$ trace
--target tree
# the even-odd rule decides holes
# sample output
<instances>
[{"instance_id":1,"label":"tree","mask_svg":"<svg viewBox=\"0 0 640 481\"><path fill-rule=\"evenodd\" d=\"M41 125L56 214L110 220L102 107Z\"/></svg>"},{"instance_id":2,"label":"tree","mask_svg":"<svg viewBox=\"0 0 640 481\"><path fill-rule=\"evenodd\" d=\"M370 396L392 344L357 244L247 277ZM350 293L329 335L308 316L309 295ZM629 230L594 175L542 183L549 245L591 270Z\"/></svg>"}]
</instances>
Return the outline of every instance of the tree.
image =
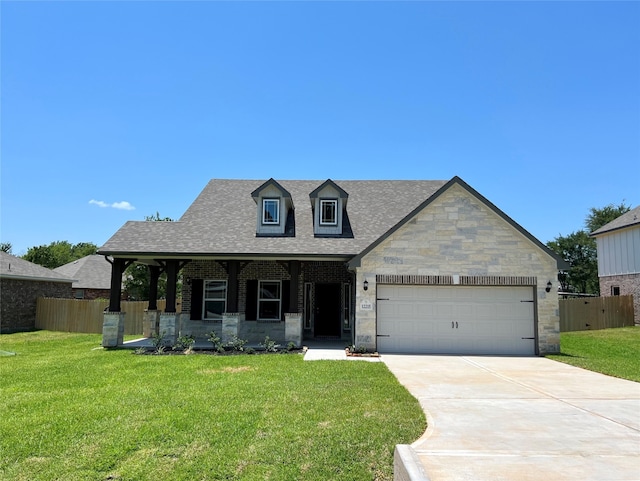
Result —
<instances>
[{"instance_id":1,"label":"tree","mask_svg":"<svg viewBox=\"0 0 640 481\"><path fill-rule=\"evenodd\" d=\"M67 241L55 241L47 245L43 245L35 247L30 247L22 258L26 260L50 269L52 269L89 255L95 254L98 250L98 246L92 243L88 243L84 242L73 245Z\"/></svg>"},{"instance_id":2,"label":"tree","mask_svg":"<svg viewBox=\"0 0 640 481\"><path fill-rule=\"evenodd\" d=\"M620 205L616 206L610 204L600 209L590 208L589 213L586 218L585 223L588 232L591 233L617 218L630 210L631 206L625 205L623 201Z\"/></svg>"},{"instance_id":3,"label":"tree","mask_svg":"<svg viewBox=\"0 0 640 481\"><path fill-rule=\"evenodd\" d=\"M580 230L565 236L558 236L554 240L547 243L548 247L558 254L568 263L570 267L562 284L563 290L573 289L578 292L596 294L599 292L599 285L597 271L596 244L594 240L584 230Z\"/></svg>"},{"instance_id":4,"label":"tree","mask_svg":"<svg viewBox=\"0 0 640 481\"><path fill-rule=\"evenodd\" d=\"M12 253L12 244L9 242L0 242L0 251L10 254Z\"/></svg>"},{"instance_id":5,"label":"tree","mask_svg":"<svg viewBox=\"0 0 640 481\"><path fill-rule=\"evenodd\" d=\"M561 275L561 284L564 291L573 291L599 295L599 283L597 267L597 254L596 241L588 235L631 209L622 202L618 207L610 204L602 208L590 208L585 221L585 230L580 230L565 236L558 236L546 245L562 257L570 266L569 270Z\"/></svg>"},{"instance_id":6,"label":"tree","mask_svg":"<svg viewBox=\"0 0 640 481\"><path fill-rule=\"evenodd\" d=\"M133 263L125 271L124 288L131 300L149 300L150 274L148 266L144 264ZM158 281L158 297L162 298L166 296L166 285L167 281L166 274L162 273ZM166 222L172 222L173 219L166 217L162 218L157 211L155 215L145 216L145 221ZM180 286L176 292L181 292Z\"/></svg>"}]
</instances>

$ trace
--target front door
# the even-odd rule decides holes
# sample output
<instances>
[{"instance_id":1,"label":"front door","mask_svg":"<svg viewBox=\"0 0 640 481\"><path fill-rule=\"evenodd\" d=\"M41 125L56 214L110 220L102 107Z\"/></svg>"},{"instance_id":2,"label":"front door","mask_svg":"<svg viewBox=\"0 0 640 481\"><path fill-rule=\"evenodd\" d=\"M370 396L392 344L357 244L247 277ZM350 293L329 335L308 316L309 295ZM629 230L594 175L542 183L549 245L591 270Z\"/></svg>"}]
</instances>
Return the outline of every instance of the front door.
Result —
<instances>
[{"instance_id":1,"label":"front door","mask_svg":"<svg viewBox=\"0 0 640 481\"><path fill-rule=\"evenodd\" d=\"M341 333L341 283L320 283L315 285L315 304L314 337L340 337Z\"/></svg>"}]
</instances>

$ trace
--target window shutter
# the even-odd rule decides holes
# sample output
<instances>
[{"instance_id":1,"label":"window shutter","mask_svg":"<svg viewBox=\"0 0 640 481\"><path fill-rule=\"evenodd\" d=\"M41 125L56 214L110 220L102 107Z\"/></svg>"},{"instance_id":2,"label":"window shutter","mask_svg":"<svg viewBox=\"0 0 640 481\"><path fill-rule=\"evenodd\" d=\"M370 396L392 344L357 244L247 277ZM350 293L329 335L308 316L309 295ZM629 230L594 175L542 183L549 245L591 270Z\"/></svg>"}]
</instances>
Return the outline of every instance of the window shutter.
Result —
<instances>
[{"instance_id":1,"label":"window shutter","mask_svg":"<svg viewBox=\"0 0 640 481\"><path fill-rule=\"evenodd\" d=\"M258 280L247 280L245 317L246 320L257 320L257 298Z\"/></svg>"},{"instance_id":2,"label":"window shutter","mask_svg":"<svg viewBox=\"0 0 640 481\"><path fill-rule=\"evenodd\" d=\"M281 320L284 321L285 317L285 312L289 312L290 292L290 286L291 282L288 280L283 280L282 285L282 293L281 316Z\"/></svg>"},{"instance_id":3,"label":"window shutter","mask_svg":"<svg viewBox=\"0 0 640 481\"><path fill-rule=\"evenodd\" d=\"M191 303L190 320L202 320L203 296L203 279L192 279L191 284Z\"/></svg>"}]
</instances>

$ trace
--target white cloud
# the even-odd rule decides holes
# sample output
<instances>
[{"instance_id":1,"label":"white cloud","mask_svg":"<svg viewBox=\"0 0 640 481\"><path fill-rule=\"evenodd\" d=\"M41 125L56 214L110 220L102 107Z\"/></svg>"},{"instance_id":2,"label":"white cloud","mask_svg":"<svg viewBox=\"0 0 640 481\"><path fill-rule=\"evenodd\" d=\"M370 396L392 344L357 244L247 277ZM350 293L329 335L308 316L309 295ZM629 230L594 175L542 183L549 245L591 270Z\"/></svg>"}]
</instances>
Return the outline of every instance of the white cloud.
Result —
<instances>
[{"instance_id":1,"label":"white cloud","mask_svg":"<svg viewBox=\"0 0 640 481\"><path fill-rule=\"evenodd\" d=\"M111 205L111 207L118 209L127 210L133 210L136 208L130 204L130 203L126 201L122 201L120 202L116 202Z\"/></svg>"},{"instance_id":2,"label":"white cloud","mask_svg":"<svg viewBox=\"0 0 640 481\"><path fill-rule=\"evenodd\" d=\"M109 204L105 202L92 199L89 202L89 204L93 204L103 208L109 207L122 210L133 210L136 208L126 201L116 202Z\"/></svg>"},{"instance_id":3,"label":"white cloud","mask_svg":"<svg viewBox=\"0 0 640 481\"><path fill-rule=\"evenodd\" d=\"M109 205L102 201L98 201L93 199L89 201L89 204L94 204L104 208L109 206Z\"/></svg>"}]
</instances>

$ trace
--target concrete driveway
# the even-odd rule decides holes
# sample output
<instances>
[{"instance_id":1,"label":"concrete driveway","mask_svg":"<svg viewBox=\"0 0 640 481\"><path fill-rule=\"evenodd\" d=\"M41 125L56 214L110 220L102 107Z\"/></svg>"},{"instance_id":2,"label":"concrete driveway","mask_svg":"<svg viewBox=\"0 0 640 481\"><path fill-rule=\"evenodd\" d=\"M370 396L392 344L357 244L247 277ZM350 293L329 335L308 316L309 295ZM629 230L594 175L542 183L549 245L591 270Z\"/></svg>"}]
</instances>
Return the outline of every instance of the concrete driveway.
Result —
<instances>
[{"instance_id":1,"label":"concrete driveway","mask_svg":"<svg viewBox=\"0 0 640 481\"><path fill-rule=\"evenodd\" d=\"M543 358L385 355L381 358L398 379L420 402L427 414L429 426L424 435L411 445L431 481L489 480L493 481L562 480L640 480L640 384L587 371Z\"/></svg>"}]
</instances>

